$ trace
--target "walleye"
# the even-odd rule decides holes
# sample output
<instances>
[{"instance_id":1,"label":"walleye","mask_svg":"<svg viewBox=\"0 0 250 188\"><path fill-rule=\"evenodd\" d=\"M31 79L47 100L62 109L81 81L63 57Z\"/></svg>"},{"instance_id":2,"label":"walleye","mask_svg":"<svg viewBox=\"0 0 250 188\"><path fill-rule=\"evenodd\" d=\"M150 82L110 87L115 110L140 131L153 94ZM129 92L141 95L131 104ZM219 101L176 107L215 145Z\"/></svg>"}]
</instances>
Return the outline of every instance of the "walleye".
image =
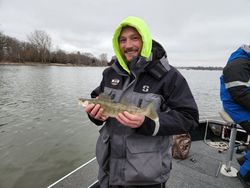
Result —
<instances>
[{"instance_id":1,"label":"walleye","mask_svg":"<svg viewBox=\"0 0 250 188\"><path fill-rule=\"evenodd\" d=\"M140 108L133 105L122 103L115 102L105 97L101 96L98 98L88 99L80 98L78 103L84 107L85 107L89 104L100 104L103 109L104 109L103 114L103 115L111 117L117 117L118 114L123 112L126 111L132 114L137 115L144 115L151 119L155 121L158 120L158 116L156 112L154 103L153 102L151 103L147 106L143 108Z\"/></svg>"}]
</instances>

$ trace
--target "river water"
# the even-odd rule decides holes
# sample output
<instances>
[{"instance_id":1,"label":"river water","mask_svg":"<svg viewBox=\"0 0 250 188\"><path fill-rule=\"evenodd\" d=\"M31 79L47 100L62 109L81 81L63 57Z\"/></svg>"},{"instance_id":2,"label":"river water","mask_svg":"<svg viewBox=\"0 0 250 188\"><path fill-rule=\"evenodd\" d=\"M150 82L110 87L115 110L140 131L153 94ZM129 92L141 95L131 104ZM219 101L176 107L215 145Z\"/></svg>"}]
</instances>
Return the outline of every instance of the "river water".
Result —
<instances>
[{"instance_id":1,"label":"river water","mask_svg":"<svg viewBox=\"0 0 250 188\"><path fill-rule=\"evenodd\" d=\"M68 67L46 66L17 66L1 65L0 68L0 172L0 188L33 188L46 187L66 174L70 172L90 159L94 157L95 145L98 134L98 128L89 122L87 117L82 108L78 104L78 97L89 97L89 93L98 85L101 79L102 72L104 68L98 67ZM209 117L218 116L218 112L221 107L219 96L219 77L222 71L180 70L188 82L198 105L201 119Z\"/></svg>"}]
</instances>

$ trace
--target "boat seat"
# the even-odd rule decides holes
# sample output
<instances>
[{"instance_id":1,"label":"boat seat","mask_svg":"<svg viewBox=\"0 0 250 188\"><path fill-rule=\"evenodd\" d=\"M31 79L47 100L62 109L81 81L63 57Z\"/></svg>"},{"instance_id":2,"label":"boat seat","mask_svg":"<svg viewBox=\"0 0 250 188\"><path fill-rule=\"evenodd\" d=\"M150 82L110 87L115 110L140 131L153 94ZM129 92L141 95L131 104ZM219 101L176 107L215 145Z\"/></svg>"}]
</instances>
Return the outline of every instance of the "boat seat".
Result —
<instances>
[{"instance_id":1,"label":"boat seat","mask_svg":"<svg viewBox=\"0 0 250 188\"><path fill-rule=\"evenodd\" d=\"M223 108L219 113L222 118L226 123L233 124L235 123L232 119L227 112L223 111L225 110Z\"/></svg>"},{"instance_id":2,"label":"boat seat","mask_svg":"<svg viewBox=\"0 0 250 188\"><path fill-rule=\"evenodd\" d=\"M225 160L225 165L224 163L221 167L220 173L224 175L230 177L236 177L237 175L238 170L235 168L231 166L232 161L233 157L235 143L237 131L237 129L236 127L238 126L232 119L227 112L226 113L224 109L222 109L219 113L223 120L228 124L231 129L231 131L229 141L229 146L228 153Z\"/></svg>"},{"instance_id":3,"label":"boat seat","mask_svg":"<svg viewBox=\"0 0 250 188\"><path fill-rule=\"evenodd\" d=\"M243 129L240 125L235 123L232 119L227 112L223 111L225 110L223 108L220 112L219 110L219 113L222 119L228 124L236 124L236 127L242 129Z\"/></svg>"}]
</instances>

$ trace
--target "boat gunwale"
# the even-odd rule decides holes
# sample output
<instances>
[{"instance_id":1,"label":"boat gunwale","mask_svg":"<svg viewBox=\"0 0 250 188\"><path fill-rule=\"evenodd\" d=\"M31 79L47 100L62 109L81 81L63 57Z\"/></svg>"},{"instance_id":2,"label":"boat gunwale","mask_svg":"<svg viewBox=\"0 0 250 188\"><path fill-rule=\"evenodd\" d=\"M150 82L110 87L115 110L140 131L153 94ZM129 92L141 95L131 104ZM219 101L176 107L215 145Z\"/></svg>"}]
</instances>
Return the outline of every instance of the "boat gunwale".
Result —
<instances>
[{"instance_id":1,"label":"boat gunwale","mask_svg":"<svg viewBox=\"0 0 250 188\"><path fill-rule=\"evenodd\" d=\"M95 157L91 159L82 165L72 171L61 178L47 187L47 188L51 188L52 187L63 180L70 176L72 174L84 167L88 165L88 164L92 162L97 158Z\"/></svg>"}]
</instances>

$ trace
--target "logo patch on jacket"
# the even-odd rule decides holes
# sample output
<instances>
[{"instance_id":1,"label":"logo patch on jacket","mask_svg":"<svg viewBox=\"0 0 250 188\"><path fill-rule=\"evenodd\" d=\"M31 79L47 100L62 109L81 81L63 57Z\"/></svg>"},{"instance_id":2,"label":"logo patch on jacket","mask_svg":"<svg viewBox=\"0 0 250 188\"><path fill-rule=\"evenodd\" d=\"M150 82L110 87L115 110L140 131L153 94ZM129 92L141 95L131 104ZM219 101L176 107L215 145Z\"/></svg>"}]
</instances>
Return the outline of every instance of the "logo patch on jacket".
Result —
<instances>
[{"instance_id":1,"label":"logo patch on jacket","mask_svg":"<svg viewBox=\"0 0 250 188\"><path fill-rule=\"evenodd\" d=\"M144 92L148 92L150 87L148 85L144 85L142 88L143 93Z\"/></svg>"},{"instance_id":2,"label":"logo patch on jacket","mask_svg":"<svg viewBox=\"0 0 250 188\"><path fill-rule=\"evenodd\" d=\"M114 85L115 86L119 84L120 80L116 78L111 80L111 85Z\"/></svg>"}]
</instances>

